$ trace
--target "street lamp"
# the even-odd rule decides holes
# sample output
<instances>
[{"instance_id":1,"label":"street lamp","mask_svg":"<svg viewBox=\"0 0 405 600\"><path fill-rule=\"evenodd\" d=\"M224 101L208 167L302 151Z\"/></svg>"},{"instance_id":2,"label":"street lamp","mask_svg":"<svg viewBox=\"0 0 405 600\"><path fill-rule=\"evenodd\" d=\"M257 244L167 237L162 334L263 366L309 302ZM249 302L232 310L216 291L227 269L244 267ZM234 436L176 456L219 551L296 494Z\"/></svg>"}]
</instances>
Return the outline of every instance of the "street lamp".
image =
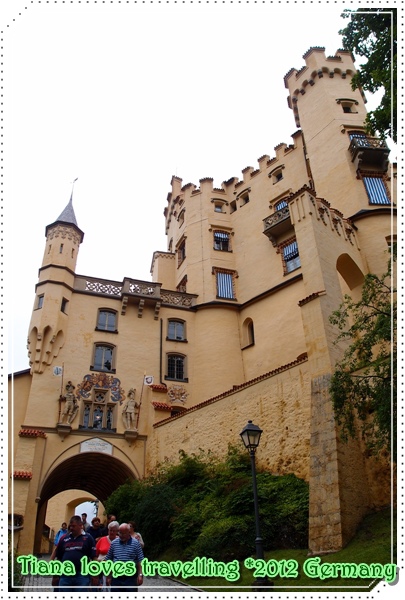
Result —
<instances>
[{"instance_id":1,"label":"street lamp","mask_svg":"<svg viewBox=\"0 0 405 600\"><path fill-rule=\"evenodd\" d=\"M252 476L254 500L256 535L255 543L256 547L256 558L264 560L263 545L263 540L261 536L260 529L257 486L255 460L255 453L260 441L262 430L257 426L253 424L251 420L249 420L247 425L245 426L240 435L244 444L250 455L251 460ZM260 586L273 585L265 578L257 578L255 585Z\"/></svg>"}]
</instances>

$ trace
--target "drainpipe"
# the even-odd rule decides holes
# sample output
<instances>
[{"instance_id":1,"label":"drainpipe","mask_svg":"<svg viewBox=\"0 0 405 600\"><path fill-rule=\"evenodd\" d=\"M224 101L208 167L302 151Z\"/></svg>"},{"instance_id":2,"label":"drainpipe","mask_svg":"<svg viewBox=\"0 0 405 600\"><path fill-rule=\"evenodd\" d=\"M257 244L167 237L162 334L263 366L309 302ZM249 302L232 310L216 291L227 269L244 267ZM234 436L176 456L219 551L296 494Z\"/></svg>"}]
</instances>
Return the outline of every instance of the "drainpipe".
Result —
<instances>
[{"instance_id":1,"label":"drainpipe","mask_svg":"<svg viewBox=\"0 0 405 600\"><path fill-rule=\"evenodd\" d=\"M165 384L162 380L162 365L163 345L163 320L161 317L160 322L160 365L159 369L160 381L161 384L165 385Z\"/></svg>"}]
</instances>

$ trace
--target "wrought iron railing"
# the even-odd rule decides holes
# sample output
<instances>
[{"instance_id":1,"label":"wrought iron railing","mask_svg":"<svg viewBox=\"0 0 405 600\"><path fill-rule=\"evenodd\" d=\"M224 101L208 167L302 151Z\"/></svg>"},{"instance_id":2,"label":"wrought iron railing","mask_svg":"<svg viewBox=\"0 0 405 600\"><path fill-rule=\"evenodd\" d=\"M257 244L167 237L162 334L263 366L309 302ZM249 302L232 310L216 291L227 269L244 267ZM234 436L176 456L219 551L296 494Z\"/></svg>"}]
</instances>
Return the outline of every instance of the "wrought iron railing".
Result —
<instances>
[{"instance_id":1,"label":"wrought iron railing","mask_svg":"<svg viewBox=\"0 0 405 600\"><path fill-rule=\"evenodd\" d=\"M361 150L366 150L371 151L375 150L382 151L385 153L389 153L389 149L384 139L363 135L352 135L349 148L353 160L357 154Z\"/></svg>"}]
</instances>

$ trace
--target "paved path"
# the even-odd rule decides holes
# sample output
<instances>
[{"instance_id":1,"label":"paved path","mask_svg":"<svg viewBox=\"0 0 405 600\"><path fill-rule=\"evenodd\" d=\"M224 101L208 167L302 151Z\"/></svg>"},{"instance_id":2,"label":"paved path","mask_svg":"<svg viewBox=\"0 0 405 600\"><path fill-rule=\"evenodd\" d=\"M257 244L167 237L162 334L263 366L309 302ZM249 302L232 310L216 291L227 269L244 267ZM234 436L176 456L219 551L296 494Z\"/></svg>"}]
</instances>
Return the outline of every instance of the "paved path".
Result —
<instances>
[{"instance_id":1,"label":"paved path","mask_svg":"<svg viewBox=\"0 0 405 600\"><path fill-rule=\"evenodd\" d=\"M139 591L144 593L167 592L194 592L198 591L197 589L177 582L170 579L158 576L154 577L145 578L144 583L139 589ZM32 592L36 593L41 592L47 592L48 594L53 591L53 587L51 585L51 577L31 576L27 576L25 582L23 589L24 592ZM101 594L107 594L110 592L104 592L100 591Z\"/></svg>"},{"instance_id":2,"label":"paved path","mask_svg":"<svg viewBox=\"0 0 405 600\"><path fill-rule=\"evenodd\" d=\"M199 590L170 579L158 576L152 577L144 578L144 584L138 590L145 593L166 592L194 592ZM51 585L51 577L45 577L37 575L28 575L25 579L23 591L28 592L45 592L49 593L53 591L53 587ZM100 591L101 594L107 594L109 593Z\"/></svg>"}]
</instances>

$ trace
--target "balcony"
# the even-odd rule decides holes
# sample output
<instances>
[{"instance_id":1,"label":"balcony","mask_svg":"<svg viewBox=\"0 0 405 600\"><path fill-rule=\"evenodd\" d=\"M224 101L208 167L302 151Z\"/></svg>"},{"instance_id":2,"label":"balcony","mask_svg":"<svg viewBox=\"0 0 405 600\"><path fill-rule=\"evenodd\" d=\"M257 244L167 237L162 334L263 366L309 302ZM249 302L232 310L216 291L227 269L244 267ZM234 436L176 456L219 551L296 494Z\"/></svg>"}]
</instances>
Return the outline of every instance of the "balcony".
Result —
<instances>
[{"instance_id":1,"label":"balcony","mask_svg":"<svg viewBox=\"0 0 405 600\"><path fill-rule=\"evenodd\" d=\"M352 161L355 165L356 169L371 169L386 172L388 165L388 159L390 151L384 140L366 135L352 135L349 150L351 154Z\"/></svg>"},{"instance_id":2,"label":"balcony","mask_svg":"<svg viewBox=\"0 0 405 600\"><path fill-rule=\"evenodd\" d=\"M105 297L111 297L121 302L121 314L125 316L128 305L136 306L138 311L138 317L141 318L145 307L148 306L153 308L155 313L154 319L157 321L161 305L166 305L187 308L194 306L197 295L168 290L162 290L160 283L142 281L125 278L120 282L76 275L74 288L77 292Z\"/></svg>"},{"instance_id":3,"label":"balcony","mask_svg":"<svg viewBox=\"0 0 405 600\"><path fill-rule=\"evenodd\" d=\"M274 247L277 243L277 239L287 231L293 228L291 221L290 214L288 205L275 212L263 220L264 228L263 232L270 240Z\"/></svg>"}]
</instances>

